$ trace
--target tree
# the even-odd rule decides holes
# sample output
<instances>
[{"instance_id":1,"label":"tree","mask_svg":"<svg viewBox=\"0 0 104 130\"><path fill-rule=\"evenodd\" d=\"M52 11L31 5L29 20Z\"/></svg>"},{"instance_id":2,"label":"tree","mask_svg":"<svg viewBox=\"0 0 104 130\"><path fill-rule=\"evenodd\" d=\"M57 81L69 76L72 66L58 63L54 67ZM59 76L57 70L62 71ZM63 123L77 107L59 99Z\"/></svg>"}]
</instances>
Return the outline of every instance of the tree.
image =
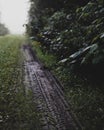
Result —
<instances>
[{"instance_id":1,"label":"tree","mask_svg":"<svg viewBox=\"0 0 104 130\"><path fill-rule=\"evenodd\" d=\"M9 31L7 27L5 27L5 25L1 23L0 24L0 36L5 36L3 35L9 34Z\"/></svg>"}]
</instances>

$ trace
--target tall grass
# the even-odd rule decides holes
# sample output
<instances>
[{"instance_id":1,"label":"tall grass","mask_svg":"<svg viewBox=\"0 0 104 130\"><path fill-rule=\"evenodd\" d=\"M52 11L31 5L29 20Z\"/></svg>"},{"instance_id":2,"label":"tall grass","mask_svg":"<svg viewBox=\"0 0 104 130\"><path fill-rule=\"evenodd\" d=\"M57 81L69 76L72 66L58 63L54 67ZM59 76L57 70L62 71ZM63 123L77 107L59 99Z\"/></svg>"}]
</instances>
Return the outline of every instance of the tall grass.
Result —
<instances>
[{"instance_id":1,"label":"tall grass","mask_svg":"<svg viewBox=\"0 0 104 130\"><path fill-rule=\"evenodd\" d=\"M25 94L23 82L23 77L22 73L23 69L22 68L22 64L21 64L23 59L20 49L25 40L25 37L21 36L7 36L3 37L0 37L0 129L3 130L37 130L41 129L39 127L38 114L36 113L35 104L33 103L32 94L31 92L28 92L27 95Z\"/></svg>"},{"instance_id":2,"label":"tall grass","mask_svg":"<svg viewBox=\"0 0 104 130\"><path fill-rule=\"evenodd\" d=\"M36 41L32 42L31 43L32 47L35 52L36 50L37 56L45 66L46 67L48 67L50 69L54 68L54 66L55 66L57 61L56 57L51 54L48 53L48 54L44 52L42 52L42 50L40 48L40 43Z\"/></svg>"}]
</instances>

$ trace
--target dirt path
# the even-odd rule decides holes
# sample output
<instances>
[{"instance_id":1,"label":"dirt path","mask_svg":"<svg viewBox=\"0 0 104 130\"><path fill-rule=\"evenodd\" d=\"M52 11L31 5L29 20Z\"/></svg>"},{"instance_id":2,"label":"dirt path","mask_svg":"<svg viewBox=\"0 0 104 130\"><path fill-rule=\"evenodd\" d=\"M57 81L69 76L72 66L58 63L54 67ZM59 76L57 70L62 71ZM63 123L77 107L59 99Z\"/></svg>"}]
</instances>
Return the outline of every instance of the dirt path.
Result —
<instances>
[{"instance_id":1,"label":"dirt path","mask_svg":"<svg viewBox=\"0 0 104 130\"><path fill-rule=\"evenodd\" d=\"M28 89L32 89L32 90L34 94L34 100L37 105L38 110L42 113L42 117L41 122L42 120L42 126L43 130L78 130L78 129L74 122L68 105L66 101L65 100L63 92L56 80L48 70L44 69L38 61L36 57L33 54L30 47L28 45L24 45L23 49L23 53L25 58L24 64L25 72L25 80L26 88Z\"/></svg>"}]
</instances>

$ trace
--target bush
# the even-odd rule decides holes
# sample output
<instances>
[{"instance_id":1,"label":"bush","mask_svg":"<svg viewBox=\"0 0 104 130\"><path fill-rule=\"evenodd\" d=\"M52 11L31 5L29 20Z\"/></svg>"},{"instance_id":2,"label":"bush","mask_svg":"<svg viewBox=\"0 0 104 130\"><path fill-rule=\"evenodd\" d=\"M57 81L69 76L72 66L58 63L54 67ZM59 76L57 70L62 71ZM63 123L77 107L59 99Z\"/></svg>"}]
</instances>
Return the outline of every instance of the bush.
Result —
<instances>
[{"instance_id":1,"label":"bush","mask_svg":"<svg viewBox=\"0 0 104 130\"><path fill-rule=\"evenodd\" d=\"M98 69L100 66L102 71L103 69L102 67L104 63L103 50L104 34L104 27L103 29L104 24L103 19L104 21L103 13L104 15L104 10L103 6L93 2L89 2L86 6L75 9L77 10L69 13L69 14L64 11L64 10L56 12L50 17L47 19L47 23L45 27L42 30L40 34L38 34L38 38L41 43L41 47L44 52L52 53L56 56L59 61L67 58L69 62L69 66L71 62L71 65L78 66L80 67L77 67L78 71L81 66L83 72L89 70L88 72L91 73L92 68L93 69L92 73L93 72ZM77 56L72 58L71 54L77 55ZM71 60L70 58L71 56Z\"/></svg>"}]
</instances>

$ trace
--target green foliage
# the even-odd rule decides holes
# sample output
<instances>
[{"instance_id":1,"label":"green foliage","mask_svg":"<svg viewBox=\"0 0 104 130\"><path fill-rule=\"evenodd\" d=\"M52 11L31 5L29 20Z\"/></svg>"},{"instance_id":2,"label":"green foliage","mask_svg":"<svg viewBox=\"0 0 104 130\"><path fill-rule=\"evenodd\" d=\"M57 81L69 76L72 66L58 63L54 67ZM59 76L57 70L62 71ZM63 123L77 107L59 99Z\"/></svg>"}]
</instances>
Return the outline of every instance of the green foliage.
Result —
<instances>
[{"instance_id":1,"label":"green foliage","mask_svg":"<svg viewBox=\"0 0 104 130\"><path fill-rule=\"evenodd\" d=\"M98 88L102 86L101 85L95 84L90 84L88 80L83 77L81 78L70 72L70 68L69 70L60 66L55 71L55 72L63 83L65 87L65 93L68 100L71 105L72 109L76 114L78 116L81 123L85 128L85 130L89 129L90 130L96 130L100 129L103 130L104 126L103 122L104 120L104 116L103 118L104 112L104 103L102 103L104 100L104 89Z\"/></svg>"},{"instance_id":2,"label":"green foliage","mask_svg":"<svg viewBox=\"0 0 104 130\"><path fill-rule=\"evenodd\" d=\"M56 58L51 54L46 54L48 53L43 54L45 53L41 51L40 46L39 48L40 43L39 43L35 41L36 42L32 42L31 44L35 52L36 50L37 54L37 55L42 62L43 62L45 66L51 69L55 66L56 62Z\"/></svg>"},{"instance_id":3,"label":"green foliage","mask_svg":"<svg viewBox=\"0 0 104 130\"><path fill-rule=\"evenodd\" d=\"M39 47L40 47L42 51L42 58L48 66L48 61L46 55L54 55L56 58L56 66L54 63L54 70L64 85L65 87L67 98L71 101L72 107L82 124L85 128L85 130L103 130L104 128L103 121L104 123L104 108L103 110L104 104L104 77L104 0L89 1L91 2L84 1L85 3L76 4L72 8L69 6L70 2L66 0L62 7L59 9L53 10L49 7L42 15L40 13L39 19L40 20L36 22L35 20L32 20L39 24L33 24L35 29L36 28L39 30L31 36L36 37L40 43ZM83 7L78 5L84 5ZM78 2L72 1L76 3ZM87 3L86 5L83 4Z\"/></svg>"},{"instance_id":4,"label":"green foliage","mask_svg":"<svg viewBox=\"0 0 104 130\"><path fill-rule=\"evenodd\" d=\"M104 5L104 0L98 0L99 3Z\"/></svg>"},{"instance_id":5,"label":"green foliage","mask_svg":"<svg viewBox=\"0 0 104 130\"><path fill-rule=\"evenodd\" d=\"M5 27L5 25L1 23L0 24L0 36L1 36L9 34L9 31L7 27Z\"/></svg>"},{"instance_id":6,"label":"green foliage","mask_svg":"<svg viewBox=\"0 0 104 130\"><path fill-rule=\"evenodd\" d=\"M4 37L0 37L0 129L9 130L28 130L36 128L36 130L39 130L40 127L37 128L38 124L38 115L36 112L35 106L32 99L32 93L30 92L28 92L26 96L25 91L25 89L23 83L22 67L22 63L21 63L23 59L21 58L23 58L20 51L20 47L26 38L19 36L6 36Z\"/></svg>"},{"instance_id":7,"label":"green foliage","mask_svg":"<svg viewBox=\"0 0 104 130\"><path fill-rule=\"evenodd\" d=\"M104 61L103 52L103 46L104 38L103 40L104 27L103 29L104 24L103 19L104 21L103 13L104 15L104 10L103 6L95 2L89 2L86 6L78 8L76 10L66 14L65 10L55 12L51 17L47 16L47 20L46 24L44 24L43 28L40 29L40 34L38 31L37 36L40 42L42 43L41 46L44 52L52 53L58 58L56 59L62 60L67 58L69 62L69 65L75 66L72 68L76 68L76 67L86 73L89 68L89 73L96 71L97 71L97 67L98 68L104 69L100 66L103 66ZM70 59L70 55L75 53L78 56L74 58L74 57ZM94 68L93 70L92 72L92 68ZM98 46L97 47L97 48L94 47ZM42 18L41 21L43 20Z\"/></svg>"},{"instance_id":8,"label":"green foliage","mask_svg":"<svg viewBox=\"0 0 104 130\"><path fill-rule=\"evenodd\" d=\"M46 25L43 23L47 23L47 19L51 17L51 15L55 14L53 13L59 11L60 11L64 9L66 13L67 11L69 14L70 10L72 10L76 8L76 7L83 6L91 0L82 0L84 1L80 0L44 0L44 2L41 0L30 0L30 4L29 17L29 21L27 25L27 33L31 36L35 36L37 32L37 28L38 30L38 31ZM44 20L45 18L45 22Z\"/></svg>"},{"instance_id":9,"label":"green foliage","mask_svg":"<svg viewBox=\"0 0 104 130\"><path fill-rule=\"evenodd\" d=\"M40 44L36 42L33 42L32 45L35 50L37 50L37 54L40 59L45 65L47 67L53 71L59 78L61 82L64 86L64 90L66 97L69 102L70 105L71 103L71 108L77 116L80 121L82 125L85 130L103 130L104 126L103 122L104 120L104 99L104 89L100 89L102 88L102 85L96 84L90 84L88 80L83 77L79 77L77 76L73 73L71 73L70 68L65 68L65 65L63 65L63 62L65 62L68 60L61 61L61 63L58 63L56 59L51 56L52 55L47 54L43 55L45 54L39 49Z\"/></svg>"}]
</instances>

